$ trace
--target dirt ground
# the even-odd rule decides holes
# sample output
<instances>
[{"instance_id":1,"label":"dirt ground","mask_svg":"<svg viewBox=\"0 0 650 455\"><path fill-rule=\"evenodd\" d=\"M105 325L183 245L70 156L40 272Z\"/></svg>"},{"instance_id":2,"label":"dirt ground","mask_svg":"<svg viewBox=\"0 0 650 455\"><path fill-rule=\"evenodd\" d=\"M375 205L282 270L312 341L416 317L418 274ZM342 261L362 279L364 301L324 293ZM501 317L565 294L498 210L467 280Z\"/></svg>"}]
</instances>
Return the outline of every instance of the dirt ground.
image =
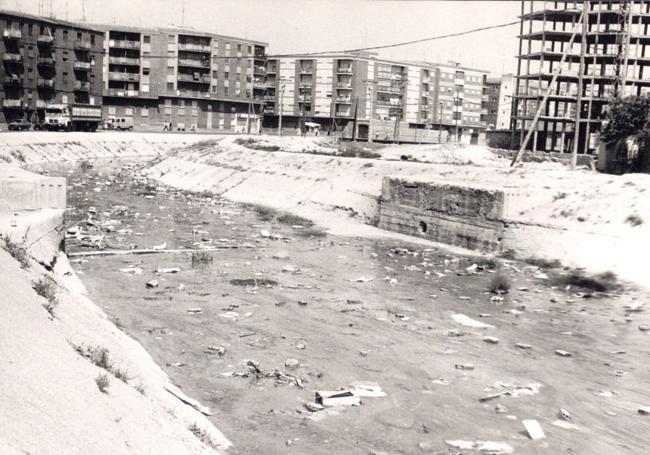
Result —
<instances>
[{"instance_id":1,"label":"dirt ground","mask_svg":"<svg viewBox=\"0 0 650 455\"><path fill-rule=\"evenodd\" d=\"M329 235L318 228L292 228L300 222L217 198L186 194L142 181L135 168L120 168L98 174L96 169L69 175L69 221L85 225L91 205L96 211L89 219L114 227L103 239L110 249L128 247L149 248L166 242L166 249L208 247L212 262L193 267L189 253L70 258L94 301L124 330L138 340L184 391L218 413L211 418L233 443L232 454L326 454L499 453L536 454L638 454L647 452L650 441L650 416L640 415L638 408L650 405L648 355L649 313L634 309L648 300L648 294L628 286L624 291L605 294L553 287L549 277L558 272L503 259L499 265L512 286L501 302L487 288L496 272L488 262L483 267L467 269L480 260L400 241L353 238ZM361 398L361 406L340 406L312 412L304 405L315 400L315 392L350 388L355 381L377 382L386 396ZM457 440L500 442L504 452L455 448ZM539 421L547 438L531 441L521 423L528 418ZM461 314L492 327L465 327ZM93 251L69 240L68 252ZM141 267L142 275L119 271L127 267ZM178 273L155 273L159 268L179 267ZM569 411L571 420L559 419L560 408ZM511 393L484 401L478 399L502 392ZM149 280L158 280L158 287L146 288ZM566 351L571 357L559 356L555 350Z\"/></svg>"}]
</instances>

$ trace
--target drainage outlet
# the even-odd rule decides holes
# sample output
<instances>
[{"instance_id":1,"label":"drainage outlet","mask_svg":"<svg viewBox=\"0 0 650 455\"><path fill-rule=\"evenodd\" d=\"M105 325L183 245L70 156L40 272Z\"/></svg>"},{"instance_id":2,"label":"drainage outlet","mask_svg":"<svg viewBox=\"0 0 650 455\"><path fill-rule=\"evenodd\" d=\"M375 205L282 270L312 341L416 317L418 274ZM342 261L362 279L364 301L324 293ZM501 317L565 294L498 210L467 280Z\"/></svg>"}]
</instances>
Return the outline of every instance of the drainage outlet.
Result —
<instances>
[{"instance_id":1,"label":"drainage outlet","mask_svg":"<svg viewBox=\"0 0 650 455\"><path fill-rule=\"evenodd\" d=\"M428 226L426 222L422 221L420 221L418 227L419 225L419 231L422 233L426 233L428 229Z\"/></svg>"}]
</instances>

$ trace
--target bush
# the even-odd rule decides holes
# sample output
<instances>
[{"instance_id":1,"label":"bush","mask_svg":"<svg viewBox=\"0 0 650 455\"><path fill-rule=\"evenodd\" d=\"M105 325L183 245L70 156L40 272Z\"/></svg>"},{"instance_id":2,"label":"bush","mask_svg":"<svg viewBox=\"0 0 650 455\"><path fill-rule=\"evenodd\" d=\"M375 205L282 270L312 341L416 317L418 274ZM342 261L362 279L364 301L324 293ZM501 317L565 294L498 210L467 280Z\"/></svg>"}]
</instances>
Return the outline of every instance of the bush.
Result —
<instances>
[{"instance_id":1,"label":"bush","mask_svg":"<svg viewBox=\"0 0 650 455\"><path fill-rule=\"evenodd\" d=\"M647 136L648 127L647 123L648 115L650 112L650 98L642 96L640 97L629 97L625 99L615 99L610 102L607 120L607 123L601 134L601 141L611 144L634 135L638 135Z\"/></svg>"},{"instance_id":2,"label":"bush","mask_svg":"<svg viewBox=\"0 0 650 455\"><path fill-rule=\"evenodd\" d=\"M206 445L212 448L216 448L217 446L208 433L205 429L201 428L195 423L192 423L187 429L194 434L194 436Z\"/></svg>"},{"instance_id":3,"label":"bush","mask_svg":"<svg viewBox=\"0 0 650 455\"><path fill-rule=\"evenodd\" d=\"M526 259L525 258L525 262L538 267L546 269L561 268L562 266L561 262L557 259L549 260L542 258L530 257Z\"/></svg>"},{"instance_id":4,"label":"bush","mask_svg":"<svg viewBox=\"0 0 650 455\"><path fill-rule=\"evenodd\" d=\"M52 316L55 308L58 304L58 300L56 294L57 291L56 284L48 278L43 277L36 281L32 282L32 286L36 294L46 299L47 302L44 306L47 310Z\"/></svg>"},{"instance_id":5,"label":"bush","mask_svg":"<svg viewBox=\"0 0 650 455\"><path fill-rule=\"evenodd\" d=\"M288 225L301 225L305 227L310 227L314 225L312 221L306 218L288 213L284 213L277 217L277 222Z\"/></svg>"},{"instance_id":6,"label":"bush","mask_svg":"<svg viewBox=\"0 0 650 455\"><path fill-rule=\"evenodd\" d=\"M213 261L213 257L206 251L201 250L193 252L192 253L191 257L192 267L196 267L210 263Z\"/></svg>"},{"instance_id":7,"label":"bush","mask_svg":"<svg viewBox=\"0 0 650 455\"><path fill-rule=\"evenodd\" d=\"M245 147L253 150L270 151L279 151L281 147L272 145L265 145L258 143L258 141L252 138L238 138L234 140L235 144L241 145Z\"/></svg>"},{"instance_id":8,"label":"bush","mask_svg":"<svg viewBox=\"0 0 650 455\"><path fill-rule=\"evenodd\" d=\"M643 224L643 219L637 215L633 214L632 215L628 215L625 220L625 222L630 224L631 226L635 227Z\"/></svg>"},{"instance_id":9,"label":"bush","mask_svg":"<svg viewBox=\"0 0 650 455\"><path fill-rule=\"evenodd\" d=\"M102 393L108 393L107 389L110 385L110 380L109 376L105 373L100 373L95 379L95 381L99 389Z\"/></svg>"},{"instance_id":10,"label":"bush","mask_svg":"<svg viewBox=\"0 0 650 455\"><path fill-rule=\"evenodd\" d=\"M498 270L492 277L488 286L489 291L496 294L503 294L508 293L511 286L509 278L503 274L501 270Z\"/></svg>"},{"instance_id":11,"label":"bush","mask_svg":"<svg viewBox=\"0 0 650 455\"><path fill-rule=\"evenodd\" d=\"M29 267L29 255L26 248L24 246L24 242L20 244L14 241L13 241L11 237L5 237L5 250L20 264L21 268L25 269Z\"/></svg>"},{"instance_id":12,"label":"bush","mask_svg":"<svg viewBox=\"0 0 650 455\"><path fill-rule=\"evenodd\" d=\"M571 286L582 289L599 292L605 292L621 288L616 275L612 272L606 272L591 276L587 275L583 270L571 270L568 274L556 275L552 280L552 284L559 286Z\"/></svg>"},{"instance_id":13,"label":"bush","mask_svg":"<svg viewBox=\"0 0 650 455\"><path fill-rule=\"evenodd\" d=\"M242 205L246 210L255 211L257 215L259 220L264 221L270 221L278 214L277 210L270 207L258 204L247 203Z\"/></svg>"}]
</instances>

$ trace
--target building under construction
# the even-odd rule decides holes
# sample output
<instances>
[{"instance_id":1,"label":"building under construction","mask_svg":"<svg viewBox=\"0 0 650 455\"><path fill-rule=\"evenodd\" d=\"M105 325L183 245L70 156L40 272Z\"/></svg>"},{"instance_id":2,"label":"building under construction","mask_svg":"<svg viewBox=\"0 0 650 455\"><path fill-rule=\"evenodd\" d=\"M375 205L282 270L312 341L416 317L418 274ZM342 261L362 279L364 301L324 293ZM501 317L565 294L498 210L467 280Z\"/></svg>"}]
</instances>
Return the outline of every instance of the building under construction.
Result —
<instances>
[{"instance_id":1,"label":"building under construction","mask_svg":"<svg viewBox=\"0 0 650 455\"><path fill-rule=\"evenodd\" d=\"M650 90L650 54L647 48L650 43L650 1L631 1L592 0L588 1L529 1L521 3L518 73L513 108L512 127L519 135L522 142L532 127L528 149L571 153L577 145L577 153L590 153L596 148L596 138L609 102L616 97L646 95Z\"/></svg>"}]
</instances>

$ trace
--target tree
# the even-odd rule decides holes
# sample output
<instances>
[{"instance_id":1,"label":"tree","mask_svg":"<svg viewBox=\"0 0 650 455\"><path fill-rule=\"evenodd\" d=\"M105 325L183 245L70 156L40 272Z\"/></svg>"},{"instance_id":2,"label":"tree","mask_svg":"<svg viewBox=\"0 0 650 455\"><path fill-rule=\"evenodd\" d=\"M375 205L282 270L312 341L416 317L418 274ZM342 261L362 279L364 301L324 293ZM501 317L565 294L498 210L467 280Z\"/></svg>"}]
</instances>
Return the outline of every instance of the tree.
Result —
<instances>
[{"instance_id":1,"label":"tree","mask_svg":"<svg viewBox=\"0 0 650 455\"><path fill-rule=\"evenodd\" d=\"M650 98L645 96L613 100L610 104L606 125L603 130L601 136L601 140L606 143L611 144L627 138L631 136L636 136L639 142L644 145L650 145Z\"/></svg>"}]
</instances>

